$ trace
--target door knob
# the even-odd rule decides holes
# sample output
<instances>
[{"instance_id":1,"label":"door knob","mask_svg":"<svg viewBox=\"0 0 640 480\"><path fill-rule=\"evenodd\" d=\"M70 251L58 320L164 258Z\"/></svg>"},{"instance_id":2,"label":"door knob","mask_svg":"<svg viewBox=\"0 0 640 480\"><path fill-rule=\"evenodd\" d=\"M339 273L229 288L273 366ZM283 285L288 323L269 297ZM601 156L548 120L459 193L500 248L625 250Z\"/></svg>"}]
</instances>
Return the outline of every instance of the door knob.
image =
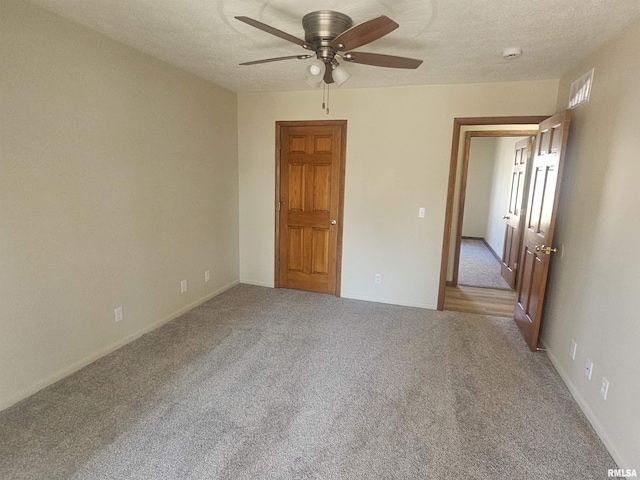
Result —
<instances>
[{"instance_id":1,"label":"door knob","mask_svg":"<svg viewBox=\"0 0 640 480\"><path fill-rule=\"evenodd\" d=\"M331 221L331 225L336 225L337 223L337 222L335 219Z\"/></svg>"},{"instance_id":2,"label":"door knob","mask_svg":"<svg viewBox=\"0 0 640 480\"><path fill-rule=\"evenodd\" d=\"M509 218L511 217L506 215L501 218L503 219L508 219L506 220L511 219Z\"/></svg>"},{"instance_id":3,"label":"door knob","mask_svg":"<svg viewBox=\"0 0 640 480\"><path fill-rule=\"evenodd\" d=\"M553 253L557 252L557 248L550 247L548 246L543 245L541 246L535 246L535 250L538 252L542 251L543 252L548 255L552 253Z\"/></svg>"}]
</instances>

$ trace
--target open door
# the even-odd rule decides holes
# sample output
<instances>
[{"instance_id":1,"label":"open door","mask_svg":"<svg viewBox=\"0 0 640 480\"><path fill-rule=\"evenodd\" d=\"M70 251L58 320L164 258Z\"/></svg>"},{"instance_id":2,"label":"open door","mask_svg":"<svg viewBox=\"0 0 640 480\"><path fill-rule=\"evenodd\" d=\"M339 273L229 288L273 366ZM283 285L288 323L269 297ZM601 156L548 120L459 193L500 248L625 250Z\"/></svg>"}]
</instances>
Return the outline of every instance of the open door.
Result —
<instances>
[{"instance_id":1,"label":"open door","mask_svg":"<svg viewBox=\"0 0 640 480\"><path fill-rule=\"evenodd\" d=\"M515 313L515 320L531 351L537 350L549 265L551 256L556 250L552 246L560 186L569 128L571 110L567 110L540 123L539 130L535 141L522 247Z\"/></svg>"},{"instance_id":2,"label":"open door","mask_svg":"<svg viewBox=\"0 0 640 480\"><path fill-rule=\"evenodd\" d=\"M527 206L523 203L527 185L529 160L532 149L532 136L515 143L515 154L512 169L510 191L507 212L503 217L506 222L503 252L501 262L501 275L513 290L515 290L521 241L521 225L523 218L521 214Z\"/></svg>"}]
</instances>

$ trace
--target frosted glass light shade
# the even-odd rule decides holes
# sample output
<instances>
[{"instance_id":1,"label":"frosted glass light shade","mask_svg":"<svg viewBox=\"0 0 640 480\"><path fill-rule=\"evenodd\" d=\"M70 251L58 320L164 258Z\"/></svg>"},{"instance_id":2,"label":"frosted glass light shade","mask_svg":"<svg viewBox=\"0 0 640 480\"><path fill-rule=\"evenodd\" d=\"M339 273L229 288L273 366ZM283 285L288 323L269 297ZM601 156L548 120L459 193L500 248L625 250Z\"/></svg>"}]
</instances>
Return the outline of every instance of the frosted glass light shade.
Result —
<instances>
[{"instance_id":1,"label":"frosted glass light shade","mask_svg":"<svg viewBox=\"0 0 640 480\"><path fill-rule=\"evenodd\" d=\"M323 80L326 69L324 62L318 59L316 59L306 68L305 77L307 84L313 87L319 87Z\"/></svg>"},{"instance_id":2,"label":"frosted glass light shade","mask_svg":"<svg viewBox=\"0 0 640 480\"><path fill-rule=\"evenodd\" d=\"M333 69L332 73L332 77L336 85L339 87L351 77L351 74L342 66L339 65Z\"/></svg>"}]
</instances>

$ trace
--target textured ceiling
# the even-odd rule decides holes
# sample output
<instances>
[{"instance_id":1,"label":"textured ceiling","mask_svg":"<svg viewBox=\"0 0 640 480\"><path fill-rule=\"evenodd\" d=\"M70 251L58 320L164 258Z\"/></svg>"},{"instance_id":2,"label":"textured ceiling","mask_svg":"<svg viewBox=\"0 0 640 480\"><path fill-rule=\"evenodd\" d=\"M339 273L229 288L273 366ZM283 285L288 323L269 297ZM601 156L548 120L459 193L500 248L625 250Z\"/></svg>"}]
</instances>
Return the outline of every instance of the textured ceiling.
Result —
<instances>
[{"instance_id":1,"label":"textured ceiling","mask_svg":"<svg viewBox=\"0 0 640 480\"><path fill-rule=\"evenodd\" d=\"M384 86L508 81L557 78L640 15L640 0L377 0L155 0L29 0L34 3L235 92L310 90L303 79L307 60L291 60L251 66L238 66L239 62L306 53L302 48L235 20L234 16L247 15L300 38L305 37L300 20L305 13L321 9L336 10L351 16L355 24L386 14L401 26L387 36L357 50L423 59L423 65L416 70L404 70L349 64L345 66L354 76L340 88L380 87ZM503 59L501 53L505 47L522 47L522 56L512 60Z\"/></svg>"}]
</instances>

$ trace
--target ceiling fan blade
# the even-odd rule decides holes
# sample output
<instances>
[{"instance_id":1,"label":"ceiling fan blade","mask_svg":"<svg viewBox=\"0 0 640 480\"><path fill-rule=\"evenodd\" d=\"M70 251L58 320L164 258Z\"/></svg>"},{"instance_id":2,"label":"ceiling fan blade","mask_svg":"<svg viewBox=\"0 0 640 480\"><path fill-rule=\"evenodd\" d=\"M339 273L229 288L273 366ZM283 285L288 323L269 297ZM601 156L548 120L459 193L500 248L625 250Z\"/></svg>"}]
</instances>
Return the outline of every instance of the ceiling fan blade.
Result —
<instances>
[{"instance_id":1,"label":"ceiling fan blade","mask_svg":"<svg viewBox=\"0 0 640 480\"><path fill-rule=\"evenodd\" d=\"M312 55L292 55L294 56L289 56L273 58L253 61L241 63L238 65L253 65L266 63L279 61L283 60L294 59L307 59L312 57Z\"/></svg>"},{"instance_id":2,"label":"ceiling fan blade","mask_svg":"<svg viewBox=\"0 0 640 480\"><path fill-rule=\"evenodd\" d=\"M343 45L338 49L348 51L369 43L382 37L399 27L397 23L385 16L381 16L376 18L352 27L340 34L331 42L331 46L338 47L338 45Z\"/></svg>"},{"instance_id":3,"label":"ceiling fan blade","mask_svg":"<svg viewBox=\"0 0 640 480\"><path fill-rule=\"evenodd\" d=\"M326 66L325 74L323 79L326 84L330 84L334 82L332 74L332 67L330 64Z\"/></svg>"},{"instance_id":4,"label":"ceiling fan blade","mask_svg":"<svg viewBox=\"0 0 640 480\"><path fill-rule=\"evenodd\" d=\"M419 67L424 61L420 60L403 57L362 52L349 52L342 55L343 59L348 62L374 66L394 68L415 69Z\"/></svg>"},{"instance_id":5,"label":"ceiling fan blade","mask_svg":"<svg viewBox=\"0 0 640 480\"><path fill-rule=\"evenodd\" d=\"M305 41L301 39L282 31L263 23L246 16L235 16L236 19L261 30L283 39L301 46L306 49L313 50L312 46Z\"/></svg>"}]
</instances>

